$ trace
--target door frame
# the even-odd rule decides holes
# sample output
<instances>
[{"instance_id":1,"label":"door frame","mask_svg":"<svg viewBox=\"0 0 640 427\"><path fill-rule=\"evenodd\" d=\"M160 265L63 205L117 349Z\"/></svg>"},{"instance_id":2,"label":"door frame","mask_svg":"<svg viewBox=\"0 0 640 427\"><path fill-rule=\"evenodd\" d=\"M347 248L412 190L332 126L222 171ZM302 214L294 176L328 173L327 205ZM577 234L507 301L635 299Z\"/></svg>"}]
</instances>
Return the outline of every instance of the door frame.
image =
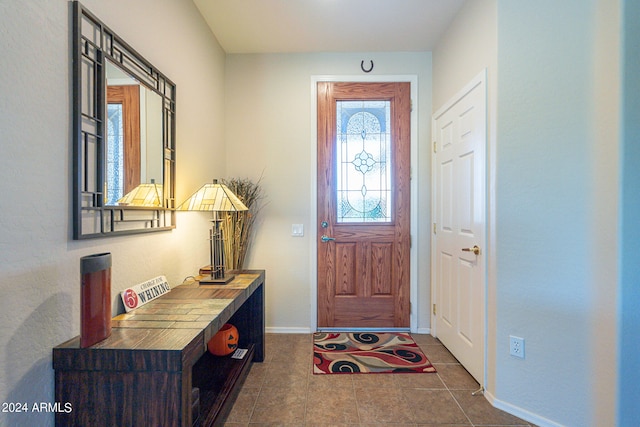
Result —
<instances>
[{"instance_id":1,"label":"door frame","mask_svg":"<svg viewBox=\"0 0 640 427\"><path fill-rule=\"evenodd\" d=\"M486 390L488 377L489 339L488 321L489 315L488 309L489 287L489 277L494 258L493 233L495 229L493 222L494 218L491 214L493 207L491 203L496 199L492 196L493 188L491 177L496 176L490 168L493 163L492 157L493 153L489 144L490 134L490 121L489 90L487 84L487 69L485 68L450 98L440 107L432 113L431 122L431 128L432 140L435 141L435 134L436 130L435 119L454 105L473 89L479 85L483 85L485 93L485 201L485 226L484 241L480 243L483 249L483 260L485 271L483 279L483 290L482 327L484 344L483 365L483 379L482 388ZM430 247L431 257L431 273L430 277L431 287L431 305L437 302L436 269L436 238L432 235ZM436 155L431 155L431 171L430 175L431 183L431 214L432 222L436 215L435 195L437 190L435 177L436 169ZM431 334L437 338L437 316L430 309L431 327Z\"/></svg>"},{"instance_id":2,"label":"door frame","mask_svg":"<svg viewBox=\"0 0 640 427\"><path fill-rule=\"evenodd\" d=\"M412 109L411 114L411 184L410 231L413 241L410 250L410 300L411 304L410 327L411 332L418 332L418 320L419 314L417 266L418 258L418 193L419 187L417 178L418 170L418 75L376 75L372 76L352 75L311 75L311 133L310 138L311 144L310 187L310 224L309 228L310 244L310 311L311 315L310 324L312 333L317 330L317 293L318 289L317 278L317 182L317 82L346 82L350 83L365 82L409 82L411 86ZM376 331L382 331L378 327Z\"/></svg>"}]
</instances>

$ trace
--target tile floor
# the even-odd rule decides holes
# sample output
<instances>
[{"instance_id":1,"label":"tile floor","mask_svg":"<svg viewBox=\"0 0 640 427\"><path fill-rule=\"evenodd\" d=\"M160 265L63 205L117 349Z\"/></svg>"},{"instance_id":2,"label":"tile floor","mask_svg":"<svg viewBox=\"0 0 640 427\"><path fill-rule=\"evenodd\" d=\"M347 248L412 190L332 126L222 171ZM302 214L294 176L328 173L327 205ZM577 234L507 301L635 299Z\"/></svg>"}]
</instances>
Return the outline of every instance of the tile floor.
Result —
<instances>
[{"instance_id":1,"label":"tile floor","mask_svg":"<svg viewBox=\"0 0 640 427\"><path fill-rule=\"evenodd\" d=\"M526 422L492 407L483 396L472 396L471 393L479 388L477 383L438 340L428 335L414 335L414 339L437 369L437 374L365 374L343 375L314 375L312 371L312 334L268 334L266 340L266 359L264 363L254 364L227 420L226 426L287 425L301 426L311 425L324 426L390 424L397 426L446 426L450 427L475 426L531 426Z\"/></svg>"}]
</instances>

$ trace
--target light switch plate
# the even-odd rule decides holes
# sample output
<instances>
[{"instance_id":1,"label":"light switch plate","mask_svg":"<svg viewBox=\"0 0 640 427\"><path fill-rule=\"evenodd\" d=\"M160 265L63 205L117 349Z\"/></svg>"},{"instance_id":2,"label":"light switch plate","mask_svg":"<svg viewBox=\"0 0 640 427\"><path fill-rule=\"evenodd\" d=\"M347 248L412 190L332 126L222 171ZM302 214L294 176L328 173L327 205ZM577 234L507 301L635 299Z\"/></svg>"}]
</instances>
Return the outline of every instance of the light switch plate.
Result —
<instances>
[{"instance_id":1,"label":"light switch plate","mask_svg":"<svg viewBox=\"0 0 640 427\"><path fill-rule=\"evenodd\" d=\"M304 229L303 224L292 224L292 236L297 237L305 236L304 235Z\"/></svg>"}]
</instances>

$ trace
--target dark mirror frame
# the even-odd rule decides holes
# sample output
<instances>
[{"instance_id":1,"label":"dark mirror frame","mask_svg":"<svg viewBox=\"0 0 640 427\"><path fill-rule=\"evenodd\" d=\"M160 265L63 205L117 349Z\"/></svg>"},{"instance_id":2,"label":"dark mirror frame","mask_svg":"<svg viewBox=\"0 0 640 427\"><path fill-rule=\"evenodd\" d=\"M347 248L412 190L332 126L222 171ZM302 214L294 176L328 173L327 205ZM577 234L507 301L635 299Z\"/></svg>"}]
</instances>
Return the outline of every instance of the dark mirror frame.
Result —
<instances>
[{"instance_id":1,"label":"dark mirror frame","mask_svg":"<svg viewBox=\"0 0 640 427\"><path fill-rule=\"evenodd\" d=\"M176 85L152 65L78 2L73 1L72 85L73 89L72 107L73 171L73 236L75 240L169 230L175 228L175 127ZM161 207L117 206L105 205L107 111L106 113L106 60L111 61L127 72L141 84L159 95L162 99L163 188L162 203Z\"/></svg>"}]
</instances>

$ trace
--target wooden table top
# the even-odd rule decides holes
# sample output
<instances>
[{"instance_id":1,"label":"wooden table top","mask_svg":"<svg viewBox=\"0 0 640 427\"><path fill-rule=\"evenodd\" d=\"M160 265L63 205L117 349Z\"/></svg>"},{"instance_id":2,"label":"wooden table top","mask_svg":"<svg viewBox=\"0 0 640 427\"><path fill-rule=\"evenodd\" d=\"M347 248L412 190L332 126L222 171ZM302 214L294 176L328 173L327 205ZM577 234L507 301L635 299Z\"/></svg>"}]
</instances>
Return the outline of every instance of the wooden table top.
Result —
<instances>
[{"instance_id":1,"label":"wooden table top","mask_svg":"<svg viewBox=\"0 0 640 427\"><path fill-rule=\"evenodd\" d=\"M206 351L206 343L264 281L264 271L244 271L236 274L233 280L225 285L200 285L197 281L199 276L173 288L166 294L128 313L121 314L112 318L112 333L108 338L86 349L80 349L78 336L58 346L55 350L73 349L80 350L151 350L185 352L197 355Z\"/></svg>"}]
</instances>

